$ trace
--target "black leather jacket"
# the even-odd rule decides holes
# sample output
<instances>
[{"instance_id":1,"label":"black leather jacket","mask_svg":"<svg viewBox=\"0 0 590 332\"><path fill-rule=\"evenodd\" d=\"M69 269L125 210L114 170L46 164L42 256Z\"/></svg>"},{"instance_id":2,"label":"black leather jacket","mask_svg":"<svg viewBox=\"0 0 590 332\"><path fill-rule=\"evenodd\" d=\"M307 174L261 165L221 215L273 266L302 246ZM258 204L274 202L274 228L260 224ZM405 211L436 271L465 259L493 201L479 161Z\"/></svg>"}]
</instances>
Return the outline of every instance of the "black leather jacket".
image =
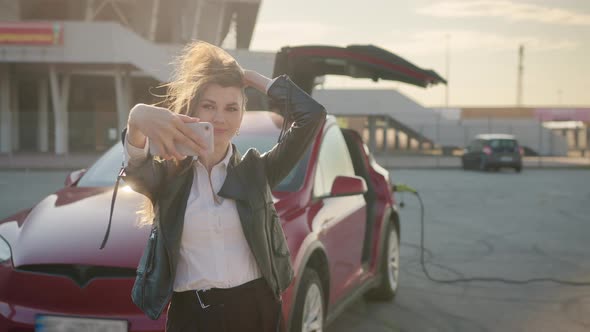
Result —
<instances>
[{"instance_id":1,"label":"black leather jacket","mask_svg":"<svg viewBox=\"0 0 590 332\"><path fill-rule=\"evenodd\" d=\"M326 118L326 111L323 107L293 83L285 74L276 79L269 89L268 94L276 105L284 105L283 115L294 122L280 142L263 155L254 149L249 149L243 157L235 147L228 167L225 181L218 195L235 200L244 234L263 276L273 290L277 299L281 300L281 294L290 284L294 276L288 247L271 196L271 189L288 174L311 144ZM136 278L131 294L133 302L151 319L158 319L172 295L181 237L184 221L184 214L192 183L192 157L181 161L180 173L169 174L169 161L158 161L150 157L143 164L133 167L127 166L121 178L135 191L150 198L154 206L155 217L150 235L138 266ZM125 141L125 129L121 140Z\"/></svg>"}]
</instances>

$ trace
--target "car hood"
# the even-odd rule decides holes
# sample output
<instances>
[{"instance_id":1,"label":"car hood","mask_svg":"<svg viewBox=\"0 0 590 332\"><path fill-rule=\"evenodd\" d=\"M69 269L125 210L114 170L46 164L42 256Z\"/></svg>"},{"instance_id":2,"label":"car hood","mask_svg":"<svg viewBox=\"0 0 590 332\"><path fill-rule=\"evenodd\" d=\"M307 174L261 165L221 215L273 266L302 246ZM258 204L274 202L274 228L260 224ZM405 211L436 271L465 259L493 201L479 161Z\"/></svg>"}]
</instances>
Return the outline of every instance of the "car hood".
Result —
<instances>
[{"instance_id":1,"label":"car hood","mask_svg":"<svg viewBox=\"0 0 590 332\"><path fill-rule=\"evenodd\" d=\"M136 223L137 217L136 212L142 201L142 196L132 191L126 186L121 186L118 192L109 241L103 250L99 249L107 227L113 188L81 188L73 187L65 188L44 198L20 220L7 220L0 225L0 233L7 241L11 247L14 267L35 264L84 264L102 266L136 267L149 232L149 227L137 228Z\"/></svg>"},{"instance_id":2,"label":"car hood","mask_svg":"<svg viewBox=\"0 0 590 332\"><path fill-rule=\"evenodd\" d=\"M113 187L95 187L89 188L68 187L46 197L27 213L20 213L3 221L0 225L0 234L11 246L14 267L27 265L50 264L72 264L136 268L150 232L149 226L137 227L137 212L143 200L143 196L133 191L127 186L121 186L117 195L109 239L104 249L99 250L107 227ZM284 200L273 196L275 204L284 206Z\"/></svg>"}]
</instances>

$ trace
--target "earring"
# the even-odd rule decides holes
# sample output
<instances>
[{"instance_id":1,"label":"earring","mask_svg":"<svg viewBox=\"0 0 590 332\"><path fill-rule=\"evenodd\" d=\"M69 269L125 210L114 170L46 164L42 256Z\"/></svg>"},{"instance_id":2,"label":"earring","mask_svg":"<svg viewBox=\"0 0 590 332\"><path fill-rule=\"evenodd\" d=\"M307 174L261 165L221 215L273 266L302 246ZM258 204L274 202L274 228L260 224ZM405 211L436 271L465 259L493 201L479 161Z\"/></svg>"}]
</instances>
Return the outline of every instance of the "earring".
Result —
<instances>
[{"instance_id":1,"label":"earring","mask_svg":"<svg viewBox=\"0 0 590 332\"><path fill-rule=\"evenodd\" d=\"M237 136L239 136L240 132L239 133L239 129L238 129L235 134Z\"/></svg>"}]
</instances>

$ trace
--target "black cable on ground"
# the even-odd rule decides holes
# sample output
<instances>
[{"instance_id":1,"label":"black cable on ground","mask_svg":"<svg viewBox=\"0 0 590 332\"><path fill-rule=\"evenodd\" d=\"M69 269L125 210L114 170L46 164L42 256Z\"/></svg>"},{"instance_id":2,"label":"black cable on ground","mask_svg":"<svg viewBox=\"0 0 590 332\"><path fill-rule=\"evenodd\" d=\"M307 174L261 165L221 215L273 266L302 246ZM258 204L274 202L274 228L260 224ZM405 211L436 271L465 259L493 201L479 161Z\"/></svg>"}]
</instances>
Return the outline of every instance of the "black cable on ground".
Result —
<instances>
[{"instance_id":1,"label":"black cable on ground","mask_svg":"<svg viewBox=\"0 0 590 332\"><path fill-rule=\"evenodd\" d=\"M430 275L429 271L427 270L424 258L424 253L425 249L424 242L425 235L424 216L424 204L418 192L410 187L403 185L395 185L396 191L409 192L415 195L419 200L421 212L420 247L420 263L423 272L429 280L439 283L447 284L451 284L467 282L495 282L518 285L545 282L550 282L563 285L572 286L590 286L590 282L576 281L565 280L553 278L539 278L523 279L521 280L496 277L478 277L480 276L463 278L443 279L436 278Z\"/></svg>"}]
</instances>

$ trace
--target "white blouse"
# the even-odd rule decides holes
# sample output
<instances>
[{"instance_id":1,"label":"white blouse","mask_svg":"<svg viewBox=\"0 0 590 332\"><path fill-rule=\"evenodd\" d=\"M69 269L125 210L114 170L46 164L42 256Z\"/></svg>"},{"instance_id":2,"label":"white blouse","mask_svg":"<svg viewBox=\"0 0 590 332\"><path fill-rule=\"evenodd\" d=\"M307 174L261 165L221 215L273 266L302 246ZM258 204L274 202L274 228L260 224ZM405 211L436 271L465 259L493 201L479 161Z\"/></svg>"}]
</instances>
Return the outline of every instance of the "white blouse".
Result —
<instances>
[{"instance_id":1,"label":"white blouse","mask_svg":"<svg viewBox=\"0 0 590 332\"><path fill-rule=\"evenodd\" d=\"M201 290L212 288L227 288L234 287L261 277L261 273L245 238L234 200L216 196L222 201L220 205L216 204L212 192L218 193L226 178L228 164L233 152L231 144L225 157L222 161L214 166L211 171L211 185L209 181L209 175L206 169L197 158L193 168L194 176L192 185L185 212L183 232L181 238L180 249L173 289L177 292L196 289ZM141 162L147 158L149 146L149 138L143 149L132 146L126 138L125 151L125 164Z\"/></svg>"}]
</instances>

